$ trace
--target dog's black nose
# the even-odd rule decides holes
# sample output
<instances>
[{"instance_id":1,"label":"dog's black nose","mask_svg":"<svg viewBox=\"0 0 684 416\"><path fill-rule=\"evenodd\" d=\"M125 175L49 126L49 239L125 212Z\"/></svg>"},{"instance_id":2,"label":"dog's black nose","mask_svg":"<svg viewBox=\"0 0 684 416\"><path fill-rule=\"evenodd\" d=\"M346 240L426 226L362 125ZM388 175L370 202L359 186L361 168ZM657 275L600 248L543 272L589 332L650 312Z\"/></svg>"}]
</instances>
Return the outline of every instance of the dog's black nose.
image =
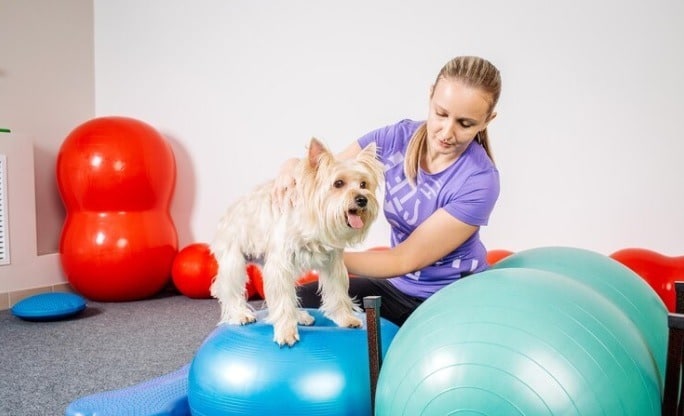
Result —
<instances>
[{"instance_id":1,"label":"dog's black nose","mask_svg":"<svg viewBox=\"0 0 684 416\"><path fill-rule=\"evenodd\" d=\"M355 197L355 201L358 207L362 208L366 206L368 201L368 200L365 196L359 195Z\"/></svg>"}]
</instances>

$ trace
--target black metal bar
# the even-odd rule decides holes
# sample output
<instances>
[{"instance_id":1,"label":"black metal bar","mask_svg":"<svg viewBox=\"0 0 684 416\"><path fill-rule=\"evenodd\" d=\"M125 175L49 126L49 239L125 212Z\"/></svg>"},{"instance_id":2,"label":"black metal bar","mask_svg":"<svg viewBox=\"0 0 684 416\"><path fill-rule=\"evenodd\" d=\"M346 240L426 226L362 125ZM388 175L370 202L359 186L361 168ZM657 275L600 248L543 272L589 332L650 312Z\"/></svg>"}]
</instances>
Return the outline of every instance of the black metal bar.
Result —
<instances>
[{"instance_id":1,"label":"black metal bar","mask_svg":"<svg viewBox=\"0 0 684 416\"><path fill-rule=\"evenodd\" d=\"M669 334L665 378L665 382L663 390L662 416L673 416L682 414L681 391L681 382L682 359L684 340L684 315L678 314L669 314L668 319Z\"/></svg>"},{"instance_id":2,"label":"black metal bar","mask_svg":"<svg viewBox=\"0 0 684 416\"><path fill-rule=\"evenodd\" d=\"M676 296L675 303L675 313L684 313L684 282L680 281L675 281L675 292Z\"/></svg>"},{"instance_id":3,"label":"black metal bar","mask_svg":"<svg viewBox=\"0 0 684 416\"><path fill-rule=\"evenodd\" d=\"M363 298L363 304L366 314L366 321L368 345L371 397L371 414L374 414L375 402L375 393L381 365L381 345L380 322L380 316L381 296L368 296Z\"/></svg>"}]
</instances>

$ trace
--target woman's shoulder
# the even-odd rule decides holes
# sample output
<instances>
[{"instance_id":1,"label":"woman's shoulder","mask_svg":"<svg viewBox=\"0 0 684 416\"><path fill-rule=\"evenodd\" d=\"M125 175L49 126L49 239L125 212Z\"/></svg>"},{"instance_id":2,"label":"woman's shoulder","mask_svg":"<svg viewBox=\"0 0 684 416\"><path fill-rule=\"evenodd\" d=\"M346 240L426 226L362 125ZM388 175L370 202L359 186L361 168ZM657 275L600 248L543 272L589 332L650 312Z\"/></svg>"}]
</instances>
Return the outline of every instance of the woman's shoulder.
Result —
<instances>
[{"instance_id":1,"label":"woman's shoulder","mask_svg":"<svg viewBox=\"0 0 684 416\"><path fill-rule=\"evenodd\" d=\"M403 119L395 123L386 125L375 131L382 132L386 135L394 135L401 134L411 136L420 126L425 121L418 121L410 119Z\"/></svg>"},{"instance_id":2,"label":"woman's shoulder","mask_svg":"<svg viewBox=\"0 0 684 416\"><path fill-rule=\"evenodd\" d=\"M376 142L379 146L388 147L391 143L402 144L407 142L424 121L417 121L409 119L403 119L398 122L381 127L368 133L360 138L359 141L362 147L371 142Z\"/></svg>"},{"instance_id":3,"label":"woman's shoulder","mask_svg":"<svg viewBox=\"0 0 684 416\"><path fill-rule=\"evenodd\" d=\"M470 168L477 171L487 171L496 172L497 170L495 165L491 158L488 155L483 146L475 141L474 140L466 150L466 159Z\"/></svg>"},{"instance_id":4,"label":"woman's shoulder","mask_svg":"<svg viewBox=\"0 0 684 416\"><path fill-rule=\"evenodd\" d=\"M412 136L415 131L426 121L418 121L410 119L403 119L398 122L394 124L395 128L406 132L408 136Z\"/></svg>"}]
</instances>

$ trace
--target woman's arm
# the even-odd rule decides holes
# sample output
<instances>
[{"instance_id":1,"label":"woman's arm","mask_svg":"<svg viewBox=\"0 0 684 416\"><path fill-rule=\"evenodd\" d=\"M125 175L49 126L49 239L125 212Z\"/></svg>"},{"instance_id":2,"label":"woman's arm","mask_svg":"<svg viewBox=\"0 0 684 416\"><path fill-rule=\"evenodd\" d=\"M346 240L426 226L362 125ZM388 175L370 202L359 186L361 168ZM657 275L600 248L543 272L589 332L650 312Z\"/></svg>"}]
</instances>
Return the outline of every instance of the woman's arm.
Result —
<instances>
[{"instance_id":1,"label":"woman's arm","mask_svg":"<svg viewBox=\"0 0 684 416\"><path fill-rule=\"evenodd\" d=\"M294 193L290 192L295 186L296 182L293 174L295 167L299 162L300 158L292 158L285 161L282 165L273 183L273 186L271 190L271 196L274 204L280 207L287 205L293 205L292 196L293 198Z\"/></svg>"},{"instance_id":2,"label":"woman's arm","mask_svg":"<svg viewBox=\"0 0 684 416\"><path fill-rule=\"evenodd\" d=\"M465 242L479 227L461 222L443 209L439 209L418 227L412 233L404 242L389 250L379 251L345 252L344 261L350 273L366 277L379 278L385 278L394 277L416 271L433 263L442 258Z\"/></svg>"},{"instance_id":3,"label":"woman's arm","mask_svg":"<svg viewBox=\"0 0 684 416\"><path fill-rule=\"evenodd\" d=\"M341 152L336 155L336 158L340 160L346 160L355 158L361 151L361 147L356 140L345 149Z\"/></svg>"}]
</instances>

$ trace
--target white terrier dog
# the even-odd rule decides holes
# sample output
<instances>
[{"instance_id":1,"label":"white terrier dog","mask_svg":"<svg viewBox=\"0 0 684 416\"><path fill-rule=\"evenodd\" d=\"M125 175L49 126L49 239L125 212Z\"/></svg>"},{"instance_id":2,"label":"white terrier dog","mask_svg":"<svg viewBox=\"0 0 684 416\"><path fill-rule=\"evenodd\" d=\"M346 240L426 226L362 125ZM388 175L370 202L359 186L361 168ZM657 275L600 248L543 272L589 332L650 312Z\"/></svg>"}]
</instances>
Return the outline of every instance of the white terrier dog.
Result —
<instances>
[{"instance_id":1,"label":"white terrier dog","mask_svg":"<svg viewBox=\"0 0 684 416\"><path fill-rule=\"evenodd\" d=\"M383 171L382 164L376 159L376 146L372 144L363 149L355 159L338 161L323 144L314 138L310 143L307 156L299 162L294 171L295 187L292 191L293 204L281 207L274 203L272 195L273 181L263 184L231 206L219 224L217 234L210 246L219 266L211 288L211 295L219 300L221 307L221 323L244 325L255 321L255 314L246 302L245 289L247 279L246 258L264 257L263 274L264 291L268 314L267 321L274 326L274 341L280 345L294 345L299 339L297 324L311 325L315 319L304 310L300 310L296 290L296 282L304 272L317 270L322 301L320 310L340 327L360 327L363 323L353 312L360 310L348 294L349 284L347 270L343 262L343 250L350 245L361 243L380 210L376 192Z\"/></svg>"}]
</instances>

